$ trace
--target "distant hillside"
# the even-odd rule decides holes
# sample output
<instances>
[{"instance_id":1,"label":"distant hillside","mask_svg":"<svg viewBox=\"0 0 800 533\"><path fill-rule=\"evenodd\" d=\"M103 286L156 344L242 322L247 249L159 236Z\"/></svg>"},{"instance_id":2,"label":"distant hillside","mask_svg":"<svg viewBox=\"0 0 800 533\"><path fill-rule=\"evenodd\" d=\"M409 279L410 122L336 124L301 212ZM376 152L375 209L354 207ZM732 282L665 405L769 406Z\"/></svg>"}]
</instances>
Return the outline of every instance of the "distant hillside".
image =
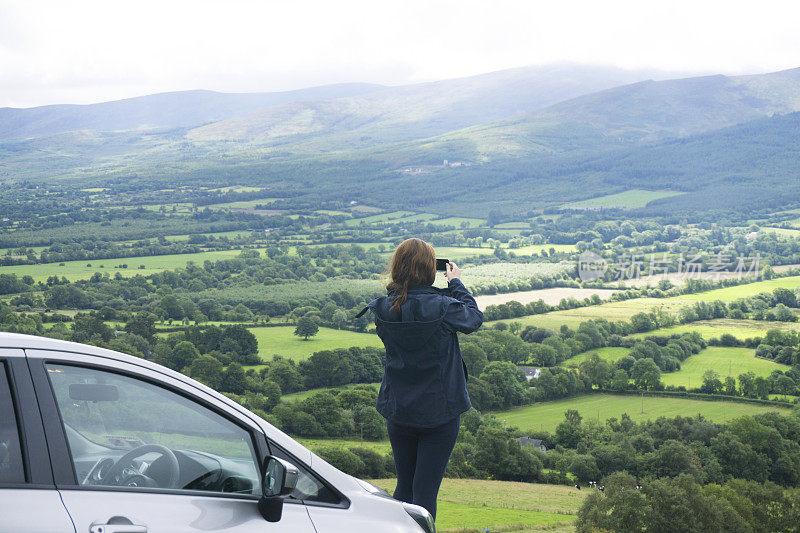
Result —
<instances>
[{"instance_id":1,"label":"distant hillside","mask_svg":"<svg viewBox=\"0 0 800 533\"><path fill-rule=\"evenodd\" d=\"M0 108L0 140L22 139L48 136L65 132L87 130L99 132L106 131L183 127L195 126L251 112L273 106L301 100L336 98L362 94L382 88L378 85L356 83L325 86L291 91L267 93L224 93L201 90L163 93L103 103L84 105L53 105L22 109L14 108Z\"/></svg>"},{"instance_id":2,"label":"distant hillside","mask_svg":"<svg viewBox=\"0 0 800 533\"><path fill-rule=\"evenodd\" d=\"M659 81L644 81L583 96L507 120L454 132L421 142L427 147L437 143L462 147L473 146L475 158L491 158L587 149L595 151L686 136L718 129L777 113L781 114L800 110L800 68L768 74L735 77L711 76Z\"/></svg>"},{"instance_id":3,"label":"distant hillside","mask_svg":"<svg viewBox=\"0 0 800 533\"><path fill-rule=\"evenodd\" d=\"M751 121L720 130L655 144L611 151L595 156L566 156L545 158L532 156L494 162L452 173L459 181L459 191L431 203L428 208L452 212L462 206L481 206L470 212L478 214L487 212L486 201L491 199L491 207L507 211L518 211L526 206L539 207L560 205L555 199L584 199L632 189L666 189L686 193L652 201L643 209L661 213L744 210L800 202L800 153L797 148L800 137L800 111Z\"/></svg>"},{"instance_id":4,"label":"distant hillside","mask_svg":"<svg viewBox=\"0 0 800 533\"><path fill-rule=\"evenodd\" d=\"M42 138L0 142L0 180L134 185L138 180L163 187L192 183L237 184L271 188L291 196L293 208L356 200L367 205L423 210L454 215L486 216L491 209L518 214L633 189L680 192L684 194L652 201L645 208L670 213L746 209L764 205L777 206L800 200L798 141L800 132L800 69L762 75L733 77L717 76L640 82L594 92L546 106L549 101L586 89L594 83L610 83L607 70L577 69L568 77L565 66L551 69L524 69L407 87L373 88L361 96L294 101L196 128L165 131L69 132ZM516 116L452 130L457 125L506 113ZM545 106L520 115L521 107Z\"/></svg>"},{"instance_id":5,"label":"distant hillside","mask_svg":"<svg viewBox=\"0 0 800 533\"><path fill-rule=\"evenodd\" d=\"M299 144L309 150L336 150L364 148L384 143L405 141L434 136L457 129L511 117L579 96L653 77L666 77L664 73L578 65L560 65L556 66L518 68L469 77L400 87L393 87L363 95L319 101L296 102L240 117L236 117L194 129L188 135L188 139L208 141L231 140L271 144Z\"/></svg>"}]
</instances>

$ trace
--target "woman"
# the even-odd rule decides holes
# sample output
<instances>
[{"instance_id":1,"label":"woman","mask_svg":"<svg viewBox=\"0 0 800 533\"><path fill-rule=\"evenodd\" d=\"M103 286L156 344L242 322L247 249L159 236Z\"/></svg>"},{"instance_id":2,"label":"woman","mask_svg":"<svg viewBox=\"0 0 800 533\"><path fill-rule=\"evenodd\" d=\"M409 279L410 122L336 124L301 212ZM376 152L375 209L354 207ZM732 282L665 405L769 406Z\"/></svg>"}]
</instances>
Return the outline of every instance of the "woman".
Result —
<instances>
[{"instance_id":1,"label":"woman","mask_svg":"<svg viewBox=\"0 0 800 533\"><path fill-rule=\"evenodd\" d=\"M448 289L439 289L432 286L436 272L436 257L433 247L421 239L413 238L403 241L395 250L389 265L391 280L387 287L387 296L372 301L359 316L369 309L374 312L377 332L386 347L386 364L377 402L377 410L385 417L397 473L396 499L425 507L435 519L437 494L459 430L460 415L471 407L466 387L467 372L459 348L457 332L470 333L479 328L483 321L483 316L474 299L460 280L460 269L453 263L448 263L445 272L448 282Z\"/></svg>"}]
</instances>

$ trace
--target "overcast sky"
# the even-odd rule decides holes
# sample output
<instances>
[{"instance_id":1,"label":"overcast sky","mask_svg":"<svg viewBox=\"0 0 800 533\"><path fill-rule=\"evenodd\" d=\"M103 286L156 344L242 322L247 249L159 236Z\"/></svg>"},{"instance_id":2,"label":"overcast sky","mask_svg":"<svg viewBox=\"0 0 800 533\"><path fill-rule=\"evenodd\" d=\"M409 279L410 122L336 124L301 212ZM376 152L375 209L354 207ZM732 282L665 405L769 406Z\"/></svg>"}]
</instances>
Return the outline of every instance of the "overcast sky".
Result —
<instances>
[{"instance_id":1,"label":"overcast sky","mask_svg":"<svg viewBox=\"0 0 800 533\"><path fill-rule=\"evenodd\" d=\"M272 91L349 81L397 84L470 75L517 66L572 62L702 73L756 73L800 66L800 1L617 0L559 1L463 0L282 0L278 1L126 0L0 0L0 106L26 107L54 103L90 103L164 91L202 88L233 92Z\"/></svg>"}]
</instances>

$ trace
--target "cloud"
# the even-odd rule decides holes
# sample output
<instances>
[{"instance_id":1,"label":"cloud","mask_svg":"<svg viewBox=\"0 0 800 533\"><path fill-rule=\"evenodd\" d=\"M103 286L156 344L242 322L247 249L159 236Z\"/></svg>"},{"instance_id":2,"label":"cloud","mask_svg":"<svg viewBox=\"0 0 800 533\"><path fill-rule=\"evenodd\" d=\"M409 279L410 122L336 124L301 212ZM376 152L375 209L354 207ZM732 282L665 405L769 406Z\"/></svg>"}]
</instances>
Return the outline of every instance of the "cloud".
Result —
<instances>
[{"instance_id":1,"label":"cloud","mask_svg":"<svg viewBox=\"0 0 800 533\"><path fill-rule=\"evenodd\" d=\"M498 0L448 0L228 1L142 0L88 1L0 0L0 105L28 106L62 102L85 103L170 90L202 88L229 91L270 91L346 81L363 81L394 84L467 75L523 65L562 62L608 64L631 68L734 73L783 69L800 65L800 35L794 22L800 19L800 7L791 2L739 2L675 0L666 4L624 0L551 2Z\"/></svg>"}]
</instances>

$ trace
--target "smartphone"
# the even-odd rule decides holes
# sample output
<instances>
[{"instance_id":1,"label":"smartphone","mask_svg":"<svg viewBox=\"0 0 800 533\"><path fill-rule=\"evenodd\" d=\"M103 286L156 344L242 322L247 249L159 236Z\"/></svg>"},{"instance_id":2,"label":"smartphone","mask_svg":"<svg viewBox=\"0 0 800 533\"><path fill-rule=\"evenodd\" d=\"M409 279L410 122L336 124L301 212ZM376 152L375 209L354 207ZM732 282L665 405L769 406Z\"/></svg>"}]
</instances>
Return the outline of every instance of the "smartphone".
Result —
<instances>
[{"instance_id":1,"label":"smartphone","mask_svg":"<svg viewBox=\"0 0 800 533\"><path fill-rule=\"evenodd\" d=\"M446 271L446 266L449 261L448 259L436 259L436 270L439 271Z\"/></svg>"}]
</instances>

